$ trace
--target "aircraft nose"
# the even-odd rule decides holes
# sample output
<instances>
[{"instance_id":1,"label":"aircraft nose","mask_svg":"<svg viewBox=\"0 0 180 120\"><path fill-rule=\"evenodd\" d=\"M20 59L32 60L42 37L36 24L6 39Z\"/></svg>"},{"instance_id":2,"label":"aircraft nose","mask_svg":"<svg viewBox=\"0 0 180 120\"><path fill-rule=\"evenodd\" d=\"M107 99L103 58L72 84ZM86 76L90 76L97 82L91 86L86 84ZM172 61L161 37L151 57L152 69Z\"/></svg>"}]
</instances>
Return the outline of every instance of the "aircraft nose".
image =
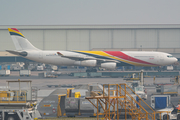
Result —
<instances>
[{"instance_id":1,"label":"aircraft nose","mask_svg":"<svg viewBox=\"0 0 180 120\"><path fill-rule=\"evenodd\" d=\"M179 61L177 60L179 59L175 58L175 62Z\"/></svg>"},{"instance_id":2,"label":"aircraft nose","mask_svg":"<svg viewBox=\"0 0 180 120\"><path fill-rule=\"evenodd\" d=\"M179 60L176 58L174 58L173 62L177 62Z\"/></svg>"},{"instance_id":3,"label":"aircraft nose","mask_svg":"<svg viewBox=\"0 0 180 120\"><path fill-rule=\"evenodd\" d=\"M176 58L174 58L174 62L173 60L174 65L178 65L179 63L178 64L178 59Z\"/></svg>"}]
</instances>

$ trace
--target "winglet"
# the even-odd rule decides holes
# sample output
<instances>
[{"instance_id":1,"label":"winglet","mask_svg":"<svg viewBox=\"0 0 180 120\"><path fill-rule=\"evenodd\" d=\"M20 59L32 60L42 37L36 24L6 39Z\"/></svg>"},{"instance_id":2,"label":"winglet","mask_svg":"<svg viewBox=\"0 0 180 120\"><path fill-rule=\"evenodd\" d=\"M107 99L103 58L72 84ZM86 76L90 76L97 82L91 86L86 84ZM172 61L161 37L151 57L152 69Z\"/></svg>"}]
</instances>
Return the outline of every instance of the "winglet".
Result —
<instances>
[{"instance_id":1,"label":"winglet","mask_svg":"<svg viewBox=\"0 0 180 120\"><path fill-rule=\"evenodd\" d=\"M63 54L59 52L56 53L60 56L63 56Z\"/></svg>"}]
</instances>

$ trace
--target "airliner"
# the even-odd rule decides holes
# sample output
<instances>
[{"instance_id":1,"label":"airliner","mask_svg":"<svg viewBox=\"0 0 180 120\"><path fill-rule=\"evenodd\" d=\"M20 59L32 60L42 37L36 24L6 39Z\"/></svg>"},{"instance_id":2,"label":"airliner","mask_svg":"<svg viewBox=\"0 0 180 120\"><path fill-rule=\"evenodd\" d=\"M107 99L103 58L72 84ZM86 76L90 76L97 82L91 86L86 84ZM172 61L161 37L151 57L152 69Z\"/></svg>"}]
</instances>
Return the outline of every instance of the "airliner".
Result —
<instances>
[{"instance_id":1,"label":"airliner","mask_svg":"<svg viewBox=\"0 0 180 120\"><path fill-rule=\"evenodd\" d=\"M18 29L14 28L8 28L10 34L16 49L17 50L5 50L8 52L37 62L56 65L77 66L83 66L91 68L86 71L90 72L88 71L95 71L97 70L93 68L100 67L110 69L115 69L116 67L123 66L161 66L170 65L176 62L177 62L177 58L174 57L170 54L162 52L148 51L77 51L79 50L71 51L66 51L54 50L50 51L46 50L41 50L32 45Z\"/></svg>"}]
</instances>

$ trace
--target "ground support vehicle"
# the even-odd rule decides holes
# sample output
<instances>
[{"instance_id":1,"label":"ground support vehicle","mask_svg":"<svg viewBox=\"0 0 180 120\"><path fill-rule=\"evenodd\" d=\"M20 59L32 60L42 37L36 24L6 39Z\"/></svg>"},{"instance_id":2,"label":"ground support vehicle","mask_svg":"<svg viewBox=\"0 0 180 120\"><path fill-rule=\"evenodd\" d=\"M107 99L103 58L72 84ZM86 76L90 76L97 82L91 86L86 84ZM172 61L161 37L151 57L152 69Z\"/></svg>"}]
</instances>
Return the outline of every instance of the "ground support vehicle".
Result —
<instances>
[{"instance_id":1,"label":"ground support vehicle","mask_svg":"<svg viewBox=\"0 0 180 120\"><path fill-rule=\"evenodd\" d=\"M164 84L157 84L156 87L156 93L151 94L154 95L165 95L178 96L178 85L176 84L172 84L170 83L166 84L162 83Z\"/></svg>"},{"instance_id":2,"label":"ground support vehicle","mask_svg":"<svg viewBox=\"0 0 180 120\"><path fill-rule=\"evenodd\" d=\"M40 116L40 115L37 110L30 110L26 108L27 109L17 109L15 106L15 109L11 108L7 109L1 108L0 111L0 120L34 120L34 118Z\"/></svg>"},{"instance_id":3,"label":"ground support vehicle","mask_svg":"<svg viewBox=\"0 0 180 120\"><path fill-rule=\"evenodd\" d=\"M30 76L31 75L31 71L29 70L20 70L19 73L20 76Z\"/></svg>"},{"instance_id":4,"label":"ground support vehicle","mask_svg":"<svg viewBox=\"0 0 180 120\"><path fill-rule=\"evenodd\" d=\"M156 119L159 120L172 120L173 119L180 120L180 111L179 111L172 107L167 107L167 108L159 110L156 112Z\"/></svg>"},{"instance_id":5,"label":"ground support vehicle","mask_svg":"<svg viewBox=\"0 0 180 120\"><path fill-rule=\"evenodd\" d=\"M0 76L10 76L10 70L0 70Z\"/></svg>"},{"instance_id":6,"label":"ground support vehicle","mask_svg":"<svg viewBox=\"0 0 180 120\"><path fill-rule=\"evenodd\" d=\"M35 98L33 98L33 94L36 94L33 92L38 92L33 90L32 91L31 81L23 81L17 80L19 81L7 81L7 89L1 90L0 91L0 120L34 120L34 118L40 118L41 116L36 108L36 105L37 97ZM14 89L9 85L16 84L15 86L19 88L18 91L16 88Z\"/></svg>"},{"instance_id":7,"label":"ground support vehicle","mask_svg":"<svg viewBox=\"0 0 180 120\"><path fill-rule=\"evenodd\" d=\"M144 86L137 86L136 88L135 86L134 92L138 95L143 99L146 100L147 98L147 94L145 93Z\"/></svg>"}]
</instances>

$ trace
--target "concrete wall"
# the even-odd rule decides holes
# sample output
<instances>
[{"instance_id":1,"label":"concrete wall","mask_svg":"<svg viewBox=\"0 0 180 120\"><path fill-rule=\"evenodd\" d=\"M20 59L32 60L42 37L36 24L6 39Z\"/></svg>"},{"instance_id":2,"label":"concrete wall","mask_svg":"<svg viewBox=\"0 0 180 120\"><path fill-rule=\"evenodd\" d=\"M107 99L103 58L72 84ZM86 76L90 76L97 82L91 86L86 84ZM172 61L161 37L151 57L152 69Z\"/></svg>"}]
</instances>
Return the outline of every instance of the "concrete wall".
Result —
<instances>
[{"instance_id":1,"label":"concrete wall","mask_svg":"<svg viewBox=\"0 0 180 120\"><path fill-rule=\"evenodd\" d=\"M124 49L129 48L133 49L144 48L157 49L176 48L180 48L180 25L83 25L77 26L69 25L65 26L58 25L60 26L0 26L0 51L4 51L8 49L15 49L14 45L8 32L7 27L14 27L18 28L27 39L35 46L40 49L49 50L80 50L103 49L103 48L110 49Z\"/></svg>"}]
</instances>

